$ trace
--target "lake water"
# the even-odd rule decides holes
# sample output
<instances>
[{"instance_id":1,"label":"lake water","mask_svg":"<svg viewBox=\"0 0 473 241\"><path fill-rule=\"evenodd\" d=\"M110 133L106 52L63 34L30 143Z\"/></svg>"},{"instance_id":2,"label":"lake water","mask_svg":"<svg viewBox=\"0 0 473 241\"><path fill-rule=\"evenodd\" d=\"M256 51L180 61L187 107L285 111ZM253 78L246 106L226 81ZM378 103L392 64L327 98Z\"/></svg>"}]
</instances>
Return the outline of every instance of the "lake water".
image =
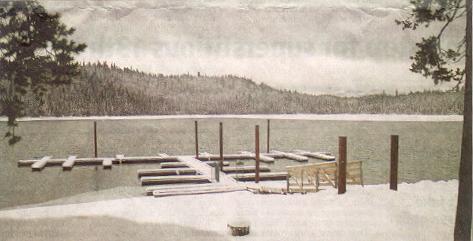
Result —
<instances>
[{"instance_id":1,"label":"lake water","mask_svg":"<svg viewBox=\"0 0 473 241\"><path fill-rule=\"evenodd\" d=\"M415 182L421 180L447 180L457 178L460 154L462 122L410 122L291 120L271 120L271 149L286 151L297 149L338 153L338 136L348 136L348 160L363 160L364 180L366 184L388 183L390 134L400 135L399 158L399 182ZM4 139L0 146L0 208L36 203L88 192L119 187L140 187L136 174L136 169L157 167L157 164L113 166L112 170L104 170L90 166L74 167L71 172L63 172L61 167L47 167L41 172L31 172L30 168L17 168L17 160L50 155L57 157L76 155L80 157L93 157L93 122L85 120L77 121L42 121L22 122L16 132L23 137L21 142L10 148ZM118 154L133 156L155 155L159 153L176 154L194 154L194 119L167 119L163 120L98 120L98 155L112 157ZM254 151L254 125L260 125L261 150L266 150L266 120L256 119L199 119L199 139L200 150L218 154L218 123L223 120L224 130L224 153L234 153L243 150ZM289 160L276 160L275 164L269 165L273 171L284 170L285 166L299 164ZM6 133L5 122L1 122L0 133Z\"/></svg>"}]
</instances>

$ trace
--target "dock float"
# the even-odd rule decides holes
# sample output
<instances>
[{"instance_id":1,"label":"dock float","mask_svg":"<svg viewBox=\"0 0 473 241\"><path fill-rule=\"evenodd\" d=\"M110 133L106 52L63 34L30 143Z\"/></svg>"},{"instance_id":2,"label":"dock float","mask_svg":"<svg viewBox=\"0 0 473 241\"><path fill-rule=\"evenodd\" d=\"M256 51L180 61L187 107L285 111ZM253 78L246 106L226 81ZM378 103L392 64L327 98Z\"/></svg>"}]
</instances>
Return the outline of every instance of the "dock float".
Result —
<instances>
[{"instance_id":1,"label":"dock float","mask_svg":"<svg viewBox=\"0 0 473 241\"><path fill-rule=\"evenodd\" d=\"M113 160L115 159L111 158L104 158L102 163L103 169L110 169L112 168Z\"/></svg>"},{"instance_id":2,"label":"dock float","mask_svg":"<svg viewBox=\"0 0 473 241\"><path fill-rule=\"evenodd\" d=\"M247 154L224 154L223 156L225 161L231 161L244 160L253 159L255 158ZM201 153L199 156L199 160L204 161L216 161L220 160L220 155L207 153Z\"/></svg>"},{"instance_id":3,"label":"dock float","mask_svg":"<svg viewBox=\"0 0 473 241\"><path fill-rule=\"evenodd\" d=\"M188 168L188 167L185 163L177 162L173 162L171 163L161 163L160 166L162 169L173 168Z\"/></svg>"},{"instance_id":4,"label":"dock float","mask_svg":"<svg viewBox=\"0 0 473 241\"><path fill-rule=\"evenodd\" d=\"M183 168L188 167L185 163L177 162L173 162L169 163L162 163L160 164L161 168ZM202 162L212 167L215 167L216 163L218 163L218 161L204 161ZM231 164L227 161L224 161L223 164L223 166L228 166Z\"/></svg>"},{"instance_id":5,"label":"dock float","mask_svg":"<svg viewBox=\"0 0 473 241\"><path fill-rule=\"evenodd\" d=\"M142 185L156 185L164 184L185 183L208 183L211 181L206 176L202 175L187 175L185 176L148 176L142 177L140 178L141 184Z\"/></svg>"},{"instance_id":6,"label":"dock float","mask_svg":"<svg viewBox=\"0 0 473 241\"><path fill-rule=\"evenodd\" d=\"M306 162L310 159L308 157L292 153L283 152L279 151L272 151L273 153L281 155L288 159L294 160L300 162Z\"/></svg>"},{"instance_id":7,"label":"dock float","mask_svg":"<svg viewBox=\"0 0 473 241\"><path fill-rule=\"evenodd\" d=\"M31 164L32 171L40 171L46 166L48 162L51 158L51 156L46 156Z\"/></svg>"},{"instance_id":8,"label":"dock float","mask_svg":"<svg viewBox=\"0 0 473 241\"><path fill-rule=\"evenodd\" d=\"M306 156L322 160L329 161L333 161L335 160L335 156L332 155L328 152L312 152L301 150L294 150L294 154L295 153L299 155Z\"/></svg>"},{"instance_id":9,"label":"dock float","mask_svg":"<svg viewBox=\"0 0 473 241\"><path fill-rule=\"evenodd\" d=\"M256 171L256 167L254 166L231 166L227 167L223 167L223 172L228 173L253 173ZM269 167L265 166L260 166L260 172L269 172L271 171Z\"/></svg>"},{"instance_id":10,"label":"dock float","mask_svg":"<svg viewBox=\"0 0 473 241\"><path fill-rule=\"evenodd\" d=\"M122 164L123 163L123 159L126 157L122 154L119 154L115 156L115 158L118 163L118 164Z\"/></svg>"},{"instance_id":11,"label":"dock float","mask_svg":"<svg viewBox=\"0 0 473 241\"><path fill-rule=\"evenodd\" d=\"M69 156L62 164L63 170L71 170L73 167L75 163L75 161L77 157L78 156Z\"/></svg>"},{"instance_id":12,"label":"dock float","mask_svg":"<svg viewBox=\"0 0 473 241\"><path fill-rule=\"evenodd\" d=\"M266 163L274 163L274 161L275 161L273 157L268 156L264 154L260 154L260 161ZM247 155L253 159L255 159L256 156L255 153L253 153L246 151L241 151L240 154L245 155Z\"/></svg>"},{"instance_id":13,"label":"dock float","mask_svg":"<svg viewBox=\"0 0 473 241\"><path fill-rule=\"evenodd\" d=\"M259 178L260 176L260 180L286 180L287 176L287 172L268 172L264 173L260 173ZM255 179L255 173L244 173L242 174L227 174L231 177L238 181L254 181Z\"/></svg>"},{"instance_id":14,"label":"dock float","mask_svg":"<svg viewBox=\"0 0 473 241\"><path fill-rule=\"evenodd\" d=\"M163 176L182 175L196 175L197 171L193 169L189 168L166 168L164 169L141 169L137 171L138 177L147 176Z\"/></svg>"},{"instance_id":15,"label":"dock float","mask_svg":"<svg viewBox=\"0 0 473 241\"><path fill-rule=\"evenodd\" d=\"M146 156L136 157L128 157L120 156L122 157L108 158L104 157L92 158L76 158L74 164L75 165L103 165L104 159L111 159L113 164L132 164L155 163L178 162L177 157ZM38 160L19 160L17 163L18 167L31 166L35 163L40 162L35 166L41 166L40 164L43 162L42 159ZM51 159L51 158L47 160L47 166L63 166L61 165L68 160L64 158Z\"/></svg>"},{"instance_id":16,"label":"dock float","mask_svg":"<svg viewBox=\"0 0 473 241\"><path fill-rule=\"evenodd\" d=\"M176 157L164 156L159 155L157 156L149 156L129 157L125 157L122 159L122 163L128 164L132 164L137 163L137 164L146 163L153 163L172 162L176 162L178 161ZM118 163L118 160L116 160L116 163Z\"/></svg>"}]
</instances>

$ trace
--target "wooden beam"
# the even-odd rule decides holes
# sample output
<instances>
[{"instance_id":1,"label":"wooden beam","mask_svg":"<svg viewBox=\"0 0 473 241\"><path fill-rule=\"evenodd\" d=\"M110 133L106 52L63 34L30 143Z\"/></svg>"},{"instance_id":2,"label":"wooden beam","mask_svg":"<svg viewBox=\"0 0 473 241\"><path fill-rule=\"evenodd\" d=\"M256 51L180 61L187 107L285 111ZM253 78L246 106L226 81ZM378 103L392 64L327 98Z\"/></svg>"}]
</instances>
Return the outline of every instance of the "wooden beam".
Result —
<instances>
[{"instance_id":1,"label":"wooden beam","mask_svg":"<svg viewBox=\"0 0 473 241\"><path fill-rule=\"evenodd\" d=\"M173 168L182 168L189 167L184 163L178 162L174 162L172 163L161 163L160 166L162 169Z\"/></svg>"},{"instance_id":2,"label":"wooden beam","mask_svg":"<svg viewBox=\"0 0 473 241\"><path fill-rule=\"evenodd\" d=\"M199 175L188 175L184 176L168 176L146 177L142 177L140 178L142 186L143 185L156 185L165 184L186 183L208 183L209 181L205 176Z\"/></svg>"},{"instance_id":3,"label":"wooden beam","mask_svg":"<svg viewBox=\"0 0 473 241\"><path fill-rule=\"evenodd\" d=\"M224 161L230 161L245 160L254 159L254 156L250 156L246 154L224 154L223 157L224 157ZM199 160L206 161L212 160L215 161L219 161L220 159L220 155L218 154L212 154L204 152L199 154Z\"/></svg>"},{"instance_id":4,"label":"wooden beam","mask_svg":"<svg viewBox=\"0 0 473 241\"><path fill-rule=\"evenodd\" d=\"M294 153L301 155L318 159L328 161L334 161L336 157L327 152L312 152L301 150L294 150Z\"/></svg>"},{"instance_id":5,"label":"wooden beam","mask_svg":"<svg viewBox=\"0 0 473 241\"><path fill-rule=\"evenodd\" d=\"M256 171L256 166L229 166L223 168L223 172L228 173L255 173ZM269 172L271 171L269 167L265 166L260 166L259 171L262 172Z\"/></svg>"},{"instance_id":6,"label":"wooden beam","mask_svg":"<svg viewBox=\"0 0 473 241\"><path fill-rule=\"evenodd\" d=\"M221 187L236 186L245 187L245 185L243 185L236 183L231 184L217 183L197 183L191 184L193 183L189 184L173 184L163 185L149 186L145 188L146 195L153 195L154 190L155 191L167 191L184 190L188 190L200 188L217 187Z\"/></svg>"},{"instance_id":7,"label":"wooden beam","mask_svg":"<svg viewBox=\"0 0 473 241\"><path fill-rule=\"evenodd\" d=\"M77 157L75 156L69 156L62 164L63 169L64 171L69 170L71 170L73 168L75 161Z\"/></svg>"},{"instance_id":8,"label":"wooden beam","mask_svg":"<svg viewBox=\"0 0 473 241\"><path fill-rule=\"evenodd\" d=\"M276 151L272 151L268 153L263 153L264 156L270 157L274 159L278 159L285 158L284 154L285 153Z\"/></svg>"},{"instance_id":9,"label":"wooden beam","mask_svg":"<svg viewBox=\"0 0 473 241\"><path fill-rule=\"evenodd\" d=\"M285 158L293 160L300 162L306 162L310 159L309 158L305 156L299 155L292 153L290 153L278 151L273 150L275 151L271 151L276 154L284 157Z\"/></svg>"},{"instance_id":10,"label":"wooden beam","mask_svg":"<svg viewBox=\"0 0 473 241\"><path fill-rule=\"evenodd\" d=\"M390 162L390 189L393 190L397 190L398 178L398 157L399 137L396 135L391 135L391 141Z\"/></svg>"},{"instance_id":11,"label":"wooden beam","mask_svg":"<svg viewBox=\"0 0 473 241\"><path fill-rule=\"evenodd\" d=\"M200 187L201 184L196 187L191 189L182 189L184 190L179 189L175 190L157 190L153 191L153 196L156 197L174 196L183 195L194 195L199 194L218 193L231 192L238 191L242 191L246 190L246 188L241 186L236 185L220 186L220 185L204 187Z\"/></svg>"},{"instance_id":12,"label":"wooden beam","mask_svg":"<svg viewBox=\"0 0 473 241\"><path fill-rule=\"evenodd\" d=\"M51 156L46 156L41 159L36 161L31 165L32 171L41 171L47 164L49 159L51 159Z\"/></svg>"},{"instance_id":13,"label":"wooden beam","mask_svg":"<svg viewBox=\"0 0 473 241\"><path fill-rule=\"evenodd\" d=\"M212 167L216 167L219 163L220 162L214 161L204 161L202 162ZM228 161L224 161L223 164L224 168L226 166L228 166L231 164Z\"/></svg>"},{"instance_id":14,"label":"wooden beam","mask_svg":"<svg viewBox=\"0 0 473 241\"><path fill-rule=\"evenodd\" d=\"M195 169L187 168L167 168L165 169L139 169L137 172L138 177L147 176L163 176L182 175L196 175L197 173Z\"/></svg>"},{"instance_id":15,"label":"wooden beam","mask_svg":"<svg viewBox=\"0 0 473 241\"><path fill-rule=\"evenodd\" d=\"M346 146L347 144L347 139L345 136L341 136L340 138L339 136L339 150L338 169L338 194L344 194L346 191L346 170L347 150Z\"/></svg>"},{"instance_id":16,"label":"wooden beam","mask_svg":"<svg viewBox=\"0 0 473 241\"><path fill-rule=\"evenodd\" d=\"M269 163L274 163L274 161L275 161L273 157L270 157L264 154L261 154L260 152L260 162ZM247 151L240 151L241 156L242 155L246 155L251 158L254 159L255 159L255 154Z\"/></svg>"},{"instance_id":17,"label":"wooden beam","mask_svg":"<svg viewBox=\"0 0 473 241\"><path fill-rule=\"evenodd\" d=\"M269 180L286 180L287 176L287 172L267 172L265 173L260 173L260 181ZM229 174L229 176L239 181L254 181L255 179L255 174L253 173L245 173L241 174Z\"/></svg>"},{"instance_id":18,"label":"wooden beam","mask_svg":"<svg viewBox=\"0 0 473 241\"><path fill-rule=\"evenodd\" d=\"M154 163L173 162L178 162L177 157L171 156L165 157L160 155L158 156L151 156L131 157L125 157L122 159L122 163L128 164L132 164L149 163Z\"/></svg>"}]
</instances>

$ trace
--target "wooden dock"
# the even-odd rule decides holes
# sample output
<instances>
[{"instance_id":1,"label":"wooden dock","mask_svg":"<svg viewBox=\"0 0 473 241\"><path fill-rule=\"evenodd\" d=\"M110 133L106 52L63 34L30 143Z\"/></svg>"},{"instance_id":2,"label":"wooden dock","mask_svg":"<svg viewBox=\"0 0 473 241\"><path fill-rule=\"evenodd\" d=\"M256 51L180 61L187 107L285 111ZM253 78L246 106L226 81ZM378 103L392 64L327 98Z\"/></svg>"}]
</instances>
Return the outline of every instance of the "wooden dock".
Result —
<instances>
[{"instance_id":1,"label":"wooden dock","mask_svg":"<svg viewBox=\"0 0 473 241\"><path fill-rule=\"evenodd\" d=\"M230 161L245 160L255 160L256 156L255 153L243 151L238 154L223 154L224 161L222 170L218 172L218 180L216 177L217 172L215 166L221 159L220 155L216 155L208 153L201 153L198 159L193 156L186 155L180 156L174 156L161 153L154 156L126 156L121 154L110 157L78 158L77 156L71 155L66 158L53 158L49 156L34 160L22 160L18 161L18 167L29 166L34 171L40 171L49 166L60 166L65 171L71 171L74 166L90 165L101 166L105 169L111 169L114 165L137 164L158 164L159 168L140 169L136 172L142 186L146 186L153 185L153 187L147 190L147 194L157 197L224 192L247 190L246 184L242 184L237 181L255 181L256 177L256 166L244 166L234 165L230 166ZM322 153L302 151L296 151L292 153L279 151L273 151L269 153L260 153L260 161L272 163L277 159L284 158L301 162L309 160L308 156L316 158L328 158L329 153ZM287 176L287 172L272 172L268 166L260 166L259 171L259 180L286 180Z\"/></svg>"},{"instance_id":2,"label":"wooden dock","mask_svg":"<svg viewBox=\"0 0 473 241\"><path fill-rule=\"evenodd\" d=\"M75 158L74 161L67 160L71 157L65 158L58 158L54 159L47 155L47 161L44 156L42 159L36 160L33 159L29 160L19 160L16 164L20 167L31 166L35 171L39 171L48 166L63 166L64 169L63 163L66 163L66 169L71 169L75 165L104 165L104 160L107 167L111 166L110 165L110 160L114 164L138 164L155 163L178 162L177 157L167 156L169 157L155 156L127 157L121 156L123 157L108 158L110 157L86 158Z\"/></svg>"},{"instance_id":3,"label":"wooden dock","mask_svg":"<svg viewBox=\"0 0 473 241\"><path fill-rule=\"evenodd\" d=\"M213 168L201 161L191 156L178 156L176 160L188 167L186 171L182 171L187 175L181 174L179 170L166 171L170 169L143 170L139 171L138 175L141 176L140 180L142 185L156 185L176 183L204 183L217 182L212 177L212 172ZM224 173L220 173L220 177L219 182L223 184L235 184L236 180L228 176ZM196 175L186 174L192 170L196 172ZM178 175L172 175L172 171L173 172ZM170 175L162 175L167 173L170 173Z\"/></svg>"},{"instance_id":4,"label":"wooden dock","mask_svg":"<svg viewBox=\"0 0 473 241\"><path fill-rule=\"evenodd\" d=\"M211 182L215 182L215 180L212 180L212 167L191 156L178 156L177 159L179 161L186 164L190 168L197 170L199 174L203 175L204 176ZM232 178L228 177L225 173L220 173L220 180L218 180L222 183L235 183L236 181Z\"/></svg>"},{"instance_id":5,"label":"wooden dock","mask_svg":"<svg viewBox=\"0 0 473 241\"><path fill-rule=\"evenodd\" d=\"M70 156L66 158L53 158L49 156L40 159L20 160L17 163L19 167L29 166L35 171L41 171L44 167L51 166L62 166L64 171L71 170L76 165L100 165L109 170L114 164L162 164L162 168L177 168L186 167L186 163L178 159L184 156L171 156L164 153L161 153L155 156L131 156L117 155L113 157L78 158L77 156ZM329 161L334 160L335 157L325 152L312 152L297 150L293 153L278 151L274 150L269 153L260 153L260 162L273 163L277 159L284 158L301 162L306 162L311 157ZM229 166L229 161L246 160L255 159L255 154L247 151L243 151L238 154L224 154L223 157L225 161L223 162L224 166ZM199 160L204 162L211 166L214 166L216 161L220 161L220 155L205 153L200 153L199 158L194 160Z\"/></svg>"},{"instance_id":6,"label":"wooden dock","mask_svg":"<svg viewBox=\"0 0 473 241\"><path fill-rule=\"evenodd\" d=\"M223 143L223 123L219 122L219 154L200 152L198 140L198 122L195 120L195 156L187 155L169 155L165 153L157 153L150 156L127 156L120 154L110 157L99 157L97 141L97 122L94 121L94 158L80 158L74 155L67 156L67 158L52 158L52 156L45 156L39 159L25 160L19 160L17 163L19 167L31 167L32 171L40 171L49 166L62 166L62 171L71 171L76 165L88 165L101 166L105 169L111 169L115 165L138 164L159 164L159 168L139 169L137 175L142 185L155 185L147 189L147 194L157 197L224 192L247 190L260 193L285 193L279 189L263 188L256 186L250 187L246 184L239 183L238 181L253 181L258 182L262 180L285 180L289 177L287 172L272 172L268 166L260 166L260 162L269 163L274 163L276 159L287 159L306 163L310 157L329 161L336 160L330 153L320 152L313 152L297 150L292 152L270 151L270 123L268 119L267 130L266 153L261 153L259 142L259 125L255 125L255 141L254 152L242 151L237 154L224 154ZM230 165L229 161L239 161L241 160L255 160L253 166ZM346 165L341 165L340 170L340 180L351 178L351 172L345 173ZM347 181L340 181L339 187ZM359 170L361 177L361 163ZM336 164L327 162L326 164ZM347 169L351 171L351 166Z\"/></svg>"}]
</instances>

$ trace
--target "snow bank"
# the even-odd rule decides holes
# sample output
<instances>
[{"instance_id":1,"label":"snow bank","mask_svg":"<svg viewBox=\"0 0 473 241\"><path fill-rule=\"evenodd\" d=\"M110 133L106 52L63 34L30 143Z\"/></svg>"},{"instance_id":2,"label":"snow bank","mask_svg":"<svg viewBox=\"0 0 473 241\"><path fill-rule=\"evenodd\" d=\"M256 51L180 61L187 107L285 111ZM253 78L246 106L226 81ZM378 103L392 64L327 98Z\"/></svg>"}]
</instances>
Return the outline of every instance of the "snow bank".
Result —
<instances>
[{"instance_id":1,"label":"snow bank","mask_svg":"<svg viewBox=\"0 0 473 241\"><path fill-rule=\"evenodd\" d=\"M458 181L438 182L424 181L413 184L400 184L397 192L388 190L388 185L348 186L346 195L337 195L336 190L331 188L315 193L304 195L299 194L287 195L261 195L244 192L158 198L148 197L140 197L85 203L0 211L0 218L28 219L43 218L59 218L77 216L109 216L144 223L178 224L186 227L209 231L230 237L226 226L228 221L235 219L245 219L250 221L251 225L250 235L238 239L245 240L368 240L414 240L443 241L452 239ZM112 226L110 231L121 232Z\"/></svg>"}]
</instances>

